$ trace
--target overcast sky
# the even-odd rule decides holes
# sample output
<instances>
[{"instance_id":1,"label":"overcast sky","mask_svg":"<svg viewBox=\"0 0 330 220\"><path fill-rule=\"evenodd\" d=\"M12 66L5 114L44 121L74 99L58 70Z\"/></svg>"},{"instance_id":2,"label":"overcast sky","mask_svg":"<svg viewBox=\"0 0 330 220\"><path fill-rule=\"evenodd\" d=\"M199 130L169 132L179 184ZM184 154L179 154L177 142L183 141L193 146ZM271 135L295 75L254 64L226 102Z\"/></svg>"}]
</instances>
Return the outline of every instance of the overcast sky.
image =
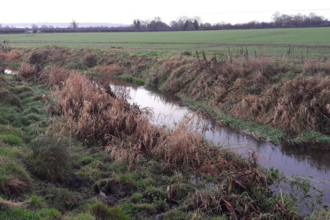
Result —
<instances>
[{"instance_id":1,"label":"overcast sky","mask_svg":"<svg viewBox=\"0 0 330 220\"><path fill-rule=\"evenodd\" d=\"M0 5L1 9L0 16L0 23L27 23L50 22L61 22L70 23L73 19L77 22L94 22L131 24L133 19L148 19L157 16L161 17L164 22L168 23L176 19L181 16L200 16L203 22L215 23L225 21L233 24L246 22L254 20L261 21L270 21L273 13L277 11L287 14L298 14L296 13L308 14L312 12L330 19L330 0L278 0L274 1L256 0L228 0L224 1L218 0L202 0L198 1L188 0L167 0L163 1L159 0L97 0L90 1L74 0L58 0L54 1L38 0L3 0Z\"/></svg>"}]
</instances>

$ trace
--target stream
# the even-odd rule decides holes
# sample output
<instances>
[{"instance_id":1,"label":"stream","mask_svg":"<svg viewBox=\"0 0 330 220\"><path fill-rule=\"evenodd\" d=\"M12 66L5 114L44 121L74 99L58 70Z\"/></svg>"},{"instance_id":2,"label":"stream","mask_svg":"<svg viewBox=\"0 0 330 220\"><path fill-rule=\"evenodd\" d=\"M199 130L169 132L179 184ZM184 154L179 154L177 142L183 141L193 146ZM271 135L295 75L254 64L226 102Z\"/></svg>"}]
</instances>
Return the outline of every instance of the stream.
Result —
<instances>
[{"instance_id":1,"label":"stream","mask_svg":"<svg viewBox=\"0 0 330 220\"><path fill-rule=\"evenodd\" d=\"M213 118L209 117L203 120L204 134L206 139L233 149L238 152L243 153L251 149L258 153L259 157L259 163L268 168L273 167L277 169L286 176L290 176L294 175L303 178L309 179L312 185L323 190L330 188L330 152L311 149L297 146L291 147L277 146L269 142L261 141L253 138L248 135L225 126L216 129L217 124ZM134 103L141 108L148 107L152 108L155 118L152 123L160 125L165 125L172 128L174 122L179 122L184 115L195 112L197 110L190 107L179 98L173 94L164 93L156 89L152 89L142 86L128 85L124 82L116 80L112 80L110 85L112 89L123 89L125 86L129 91L131 100L130 103ZM325 193L323 203L330 204L330 193ZM164 117L158 117L159 115Z\"/></svg>"}]
</instances>

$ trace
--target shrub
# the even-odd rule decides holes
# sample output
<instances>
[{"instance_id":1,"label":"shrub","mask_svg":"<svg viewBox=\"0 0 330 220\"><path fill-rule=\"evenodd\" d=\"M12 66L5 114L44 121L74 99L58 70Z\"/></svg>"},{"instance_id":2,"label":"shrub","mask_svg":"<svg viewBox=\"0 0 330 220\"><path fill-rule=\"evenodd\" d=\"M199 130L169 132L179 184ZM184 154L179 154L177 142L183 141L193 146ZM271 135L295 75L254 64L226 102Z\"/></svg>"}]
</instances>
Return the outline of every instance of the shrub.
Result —
<instances>
[{"instance_id":1,"label":"shrub","mask_svg":"<svg viewBox=\"0 0 330 220\"><path fill-rule=\"evenodd\" d=\"M31 179L27 173L22 166L14 162L13 161L13 160L9 158L4 156L0 156L0 194L4 194L6 198L21 196L22 194L30 192L32 189L32 183Z\"/></svg>"},{"instance_id":2,"label":"shrub","mask_svg":"<svg viewBox=\"0 0 330 220\"><path fill-rule=\"evenodd\" d=\"M89 209L90 213L94 216L99 220L106 220L110 219L117 220L128 220L130 219L126 214L124 210L120 207L109 207L103 203L101 202L95 202Z\"/></svg>"},{"instance_id":3,"label":"shrub","mask_svg":"<svg viewBox=\"0 0 330 220\"><path fill-rule=\"evenodd\" d=\"M33 156L31 161L32 169L33 171L42 177L51 180L62 177L64 173L64 168L69 164L70 160L70 156L68 148L69 148L69 142L64 139L48 138L44 137L39 139L38 139L31 143L31 147L33 151Z\"/></svg>"},{"instance_id":4,"label":"shrub","mask_svg":"<svg viewBox=\"0 0 330 220\"><path fill-rule=\"evenodd\" d=\"M191 56L192 54L193 53L189 51L185 51L181 53L182 55Z\"/></svg>"}]
</instances>

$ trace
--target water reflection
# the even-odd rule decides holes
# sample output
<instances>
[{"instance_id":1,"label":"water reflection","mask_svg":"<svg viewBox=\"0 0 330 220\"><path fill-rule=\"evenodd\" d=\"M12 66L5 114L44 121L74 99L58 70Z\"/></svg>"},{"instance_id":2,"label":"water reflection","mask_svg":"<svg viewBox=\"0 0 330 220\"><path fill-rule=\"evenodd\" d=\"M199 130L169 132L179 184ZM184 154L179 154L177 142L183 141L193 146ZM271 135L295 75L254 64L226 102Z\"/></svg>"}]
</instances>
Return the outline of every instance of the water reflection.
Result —
<instances>
[{"instance_id":1,"label":"water reflection","mask_svg":"<svg viewBox=\"0 0 330 220\"><path fill-rule=\"evenodd\" d=\"M3 73L5 74L12 75L17 75L18 73L18 71L16 67L4 66L0 66L0 69L3 69Z\"/></svg>"}]
</instances>

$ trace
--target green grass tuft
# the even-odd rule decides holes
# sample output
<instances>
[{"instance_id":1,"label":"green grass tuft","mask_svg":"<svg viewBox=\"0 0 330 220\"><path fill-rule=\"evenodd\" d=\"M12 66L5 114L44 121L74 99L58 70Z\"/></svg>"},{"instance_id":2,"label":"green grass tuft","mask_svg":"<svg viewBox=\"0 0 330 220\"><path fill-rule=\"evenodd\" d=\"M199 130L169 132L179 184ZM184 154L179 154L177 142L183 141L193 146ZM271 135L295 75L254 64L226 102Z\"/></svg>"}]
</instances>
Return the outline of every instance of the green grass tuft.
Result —
<instances>
[{"instance_id":1,"label":"green grass tuft","mask_svg":"<svg viewBox=\"0 0 330 220\"><path fill-rule=\"evenodd\" d=\"M0 211L0 219L3 220L37 220L41 219L50 220L63 220L63 217L60 212L54 209L43 209L36 211L31 211L19 208L20 209L9 209L5 208Z\"/></svg>"},{"instance_id":2,"label":"green grass tuft","mask_svg":"<svg viewBox=\"0 0 330 220\"><path fill-rule=\"evenodd\" d=\"M5 143L12 145L20 145L22 143L22 139L19 137L13 134L9 134L1 135L0 133L0 140L1 140Z\"/></svg>"},{"instance_id":3,"label":"green grass tuft","mask_svg":"<svg viewBox=\"0 0 330 220\"><path fill-rule=\"evenodd\" d=\"M132 195L134 202L138 203L142 200L143 196L141 193L135 193Z\"/></svg>"},{"instance_id":4,"label":"green grass tuft","mask_svg":"<svg viewBox=\"0 0 330 220\"><path fill-rule=\"evenodd\" d=\"M68 141L64 139L48 138L39 138L31 143L31 147L33 151L33 155L30 162L33 171L37 174L46 179L53 180L58 178L62 178L64 174L65 168L70 162L71 157L68 149L70 145Z\"/></svg>"},{"instance_id":5,"label":"green grass tuft","mask_svg":"<svg viewBox=\"0 0 330 220\"><path fill-rule=\"evenodd\" d=\"M145 81L139 78L134 77L130 76L120 76L120 80L121 79L127 82L139 85L144 85L145 83Z\"/></svg>"},{"instance_id":6,"label":"green grass tuft","mask_svg":"<svg viewBox=\"0 0 330 220\"><path fill-rule=\"evenodd\" d=\"M130 217L126 215L125 211L120 207L109 207L103 203L101 202L97 202L92 205L91 205L89 209L90 213L98 219L101 220L107 220L111 219L118 220L129 220L130 218Z\"/></svg>"},{"instance_id":7,"label":"green grass tuft","mask_svg":"<svg viewBox=\"0 0 330 220\"><path fill-rule=\"evenodd\" d=\"M5 156L0 156L0 194L2 194L6 196L6 198L10 198L14 197L21 196L25 193L30 192L32 189L32 183L31 179L29 175L23 167L23 166L17 163L10 158Z\"/></svg>"}]
</instances>

